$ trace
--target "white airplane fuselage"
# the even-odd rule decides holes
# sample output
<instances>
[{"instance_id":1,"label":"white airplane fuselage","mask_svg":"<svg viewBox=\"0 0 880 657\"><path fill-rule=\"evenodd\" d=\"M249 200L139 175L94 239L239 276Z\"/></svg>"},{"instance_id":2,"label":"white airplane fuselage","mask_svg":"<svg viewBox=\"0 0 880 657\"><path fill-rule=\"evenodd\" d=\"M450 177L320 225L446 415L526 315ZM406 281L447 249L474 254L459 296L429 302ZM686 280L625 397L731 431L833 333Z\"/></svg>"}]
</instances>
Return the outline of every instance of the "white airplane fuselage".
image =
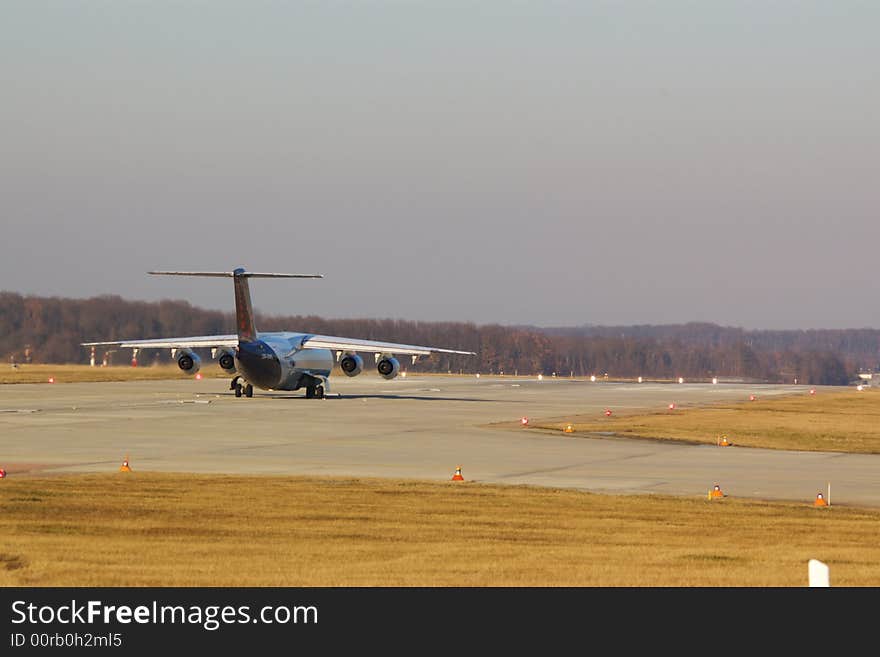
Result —
<instances>
[{"instance_id":1,"label":"white airplane fuselage","mask_svg":"<svg viewBox=\"0 0 880 657\"><path fill-rule=\"evenodd\" d=\"M240 341L235 356L236 368L247 381L263 389L280 390L296 390L306 385L315 378L328 378L334 365L334 355L329 349L301 348L301 344L307 334L288 332L278 333L260 333L256 341Z\"/></svg>"}]
</instances>

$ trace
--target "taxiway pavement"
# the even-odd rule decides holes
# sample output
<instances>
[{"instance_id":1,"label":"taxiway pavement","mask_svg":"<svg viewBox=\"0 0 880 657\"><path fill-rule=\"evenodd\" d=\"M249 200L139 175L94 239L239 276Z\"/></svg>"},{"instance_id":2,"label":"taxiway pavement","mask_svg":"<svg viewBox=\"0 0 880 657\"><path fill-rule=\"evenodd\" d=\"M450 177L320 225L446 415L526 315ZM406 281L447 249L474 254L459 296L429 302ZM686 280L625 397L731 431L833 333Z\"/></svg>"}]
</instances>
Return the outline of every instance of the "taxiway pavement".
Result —
<instances>
[{"instance_id":1,"label":"taxiway pavement","mask_svg":"<svg viewBox=\"0 0 880 657\"><path fill-rule=\"evenodd\" d=\"M332 377L334 397L313 401L298 393L256 393L254 398L234 398L225 379L0 386L0 464L12 477L31 473L116 471L127 454L135 471L316 475L411 478L446 481L460 464L466 481L579 488L598 492L703 495L717 482L728 496L810 502L832 482L832 504L880 506L880 456L732 448L604 437L555 435L534 430L488 427L493 423L518 421L520 417L564 419L575 414L601 414L606 407L619 413L665 409L671 401L679 408L710 403L806 392L806 386L733 384L615 383L546 378L412 375L390 381L366 374L354 378Z\"/></svg>"}]
</instances>

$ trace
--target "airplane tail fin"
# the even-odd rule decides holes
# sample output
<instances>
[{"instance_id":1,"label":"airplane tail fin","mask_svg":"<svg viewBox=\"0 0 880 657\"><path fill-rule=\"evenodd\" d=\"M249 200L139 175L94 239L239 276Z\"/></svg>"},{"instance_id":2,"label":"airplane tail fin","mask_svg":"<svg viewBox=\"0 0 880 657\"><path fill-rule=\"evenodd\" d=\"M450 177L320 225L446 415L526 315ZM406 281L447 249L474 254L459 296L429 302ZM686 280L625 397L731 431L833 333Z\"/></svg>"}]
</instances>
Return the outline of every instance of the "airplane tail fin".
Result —
<instances>
[{"instance_id":1,"label":"airplane tail fin","mask_svg":"<svg viewBox=\"0 0 880 657\"><path fill-rule=\"evenodd\" d=\"M257 334L254 323L254 317L248 281L249 278L324 278L319 274L303 274L263 273L249 272L242 268L238 268L231 272L160 271L149 271L151 275L191 276L206 277L233 277L235 300L237 332L239 341L249 342L256 340Z\"/></svg>"}]
</instances>

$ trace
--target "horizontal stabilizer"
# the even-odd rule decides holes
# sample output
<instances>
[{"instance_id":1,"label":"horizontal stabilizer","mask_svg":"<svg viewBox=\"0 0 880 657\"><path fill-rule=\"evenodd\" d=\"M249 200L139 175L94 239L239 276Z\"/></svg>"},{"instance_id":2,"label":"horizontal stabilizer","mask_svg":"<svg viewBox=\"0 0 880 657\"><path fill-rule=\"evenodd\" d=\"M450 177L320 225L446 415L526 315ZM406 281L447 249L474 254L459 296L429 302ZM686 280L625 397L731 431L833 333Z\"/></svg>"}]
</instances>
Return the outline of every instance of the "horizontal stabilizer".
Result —
<instances>
[{"instance_id":1,"label":"horizontal stabilizer","mask_svg":"<svg viewBox=\"0 0 880 657\"><path fill-rule=\"evenodd\" d=\"M299 274L277 273L261 273L236 270L233 272L206 272L184 271L149 271L148 274L155 275L189 276L204 277L232 277L237 276L247 278L323 278L322 274Z\"/></svg>"},{"instance_id":2,"label":"horizontal stabilizer","mask_svg":"<svg viewBox=\"0 0 880 657\"><path fill-rule=\"evenodd\" d=\"M239 341L249 342L257 339L257 333L254 323L254 317L248 281L249 278L286 278L307 279L324 278L321 274L255 273L249 272L244 267L239 267L230 272L180 271L148 271L152 275L189 276L202 277L229 277L233 278L236 314L237 333Z\"/></svg>"}]
</instances>

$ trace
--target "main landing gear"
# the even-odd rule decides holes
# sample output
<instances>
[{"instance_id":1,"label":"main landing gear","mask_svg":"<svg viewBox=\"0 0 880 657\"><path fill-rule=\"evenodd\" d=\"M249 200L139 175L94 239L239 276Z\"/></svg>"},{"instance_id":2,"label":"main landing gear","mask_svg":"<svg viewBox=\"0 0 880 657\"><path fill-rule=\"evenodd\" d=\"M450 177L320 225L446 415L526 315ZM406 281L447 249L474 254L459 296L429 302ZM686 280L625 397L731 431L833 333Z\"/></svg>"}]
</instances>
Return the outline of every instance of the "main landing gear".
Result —
<instances>
[{"instance_id":1,"label":"main landing gear","mask_svg":"<svg viewBox=\"0 0 880 657\"><path fill-rule=\"evenodd\" d=\"M306 387L306 398L316 398L320 399L324 398L325 394L325 390L323 385L319 384L315 385L310 385Z\"/></svg>"},{"instance_id":2,"label":"main landing gear","mask_svg":"<svg viewBox=\"0 0 880 657\"><path fill-rule=\"evenodd\" d=\"M326 379L317 377L310 377L309 382L305 387L306 393L305 397L309 399L324 399L326 392ZM246 382L241 375L237 375L231 380L230 389L234 391L235 397L253 397L254 389L252 384ZM301 389L301 385L295 389Z\"/></svg>"},{"instance_id":3,"label":"main landing gear","mask_svg":"<svg viewBox=\"0 0 880 657\"><path fill-rule=\"evenodd\" d=\"M243 396L250 398L253 397L253 385L249 383L242 383L242 379L241 376L236 376L231 380L230 389L234 390L235 397L239 398Z\"/></svg>"}]
</instances>

